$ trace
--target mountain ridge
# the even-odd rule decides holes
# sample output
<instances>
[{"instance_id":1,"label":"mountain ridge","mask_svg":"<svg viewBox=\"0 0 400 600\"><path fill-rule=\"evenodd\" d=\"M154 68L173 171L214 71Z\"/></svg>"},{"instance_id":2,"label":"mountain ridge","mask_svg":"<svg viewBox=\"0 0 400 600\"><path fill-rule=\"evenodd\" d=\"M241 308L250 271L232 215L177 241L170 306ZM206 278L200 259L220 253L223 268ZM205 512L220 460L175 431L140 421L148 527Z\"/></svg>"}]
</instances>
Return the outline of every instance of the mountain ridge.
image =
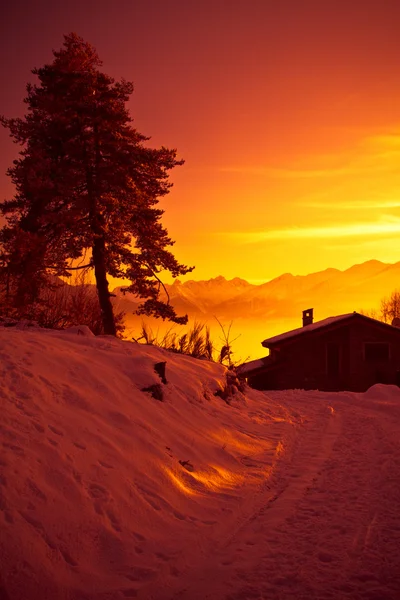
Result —
<instances>
[{"instance_id":1,"label":"mountain ridge","mask_svg":"<svg viewBox=\"0 0 400 600\"><path fill-rule=\"evenodd\" d=\"M163 300L169 300L178 312L194 317L219 317L232 319L243 318L254 319L293 318L299 315L303 309L313 307L320 318L361 309L377 308L382 297L390 295L400 281L400 262L386 263L373 259L342 270L331 267L305 275L296 275L285 273L257 286L239 277L228 279L221 275L207 280L191 280L184 282L177 280L172 284L166 284L160 295ZM123 305L124 310L135 310L141 299L129 293L124 294L120 286L113 291Z\"/></svg>"},{"instance_id":2,"label":"mountain ridge","mask_svg":"<svg viewBox=\"0 0 400 600\"><path fill-rule=\"evenodd\" d=\"M400 261L393 263L387 263L374 259L370 259L361 263L357 263L345 269L340 269L333 267L328 267L322 270L313 272L306 274L294 274L290 272L286 272L265 281L265 282L258 284L254 284L241 277L237 276L229 279L222 275L217 276L209 279L202 279L198 280L194 279L190 279L182 282L178 277L172 284L165 284L167 288L174 287L188 287L194 284L231 283L238 283L253 287L260 287L265 286L282 279L283 278L290 278L301 279L313 276L320 276L326 274L333 275L341 273L347 273L368 266L378 266L385 269L400 266ZM125 286L118 286L113 291L119 290Z\"/></svg>"}]
</instances>

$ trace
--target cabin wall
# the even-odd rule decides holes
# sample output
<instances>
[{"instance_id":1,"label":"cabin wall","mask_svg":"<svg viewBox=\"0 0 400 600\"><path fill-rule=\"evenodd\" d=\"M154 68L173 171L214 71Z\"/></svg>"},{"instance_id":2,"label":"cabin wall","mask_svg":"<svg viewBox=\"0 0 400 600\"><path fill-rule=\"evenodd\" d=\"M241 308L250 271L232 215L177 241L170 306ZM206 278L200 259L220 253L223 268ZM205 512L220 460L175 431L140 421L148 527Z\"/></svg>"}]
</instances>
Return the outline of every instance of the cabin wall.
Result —
<instances>
[{"instance_id":1,"label":"cabin wall","mask_svg":"<svg viewBox=\"0 0 400 600\"><path fill-rule=\"evenodd\" d=\"M395 384L399 384L400 362L400 330L395 329L391 330L389 329L385 330L373 323L369 323L367 328L364 323L355 321L351 326L350 339L350 355L351 359L350 368L351 379L352 385L351 389L358 391L364 391L376 383ZM387 358L377 357L366 357L365 344L389 344L389 355Z\"/></svg>"},{"instance_id":2,"label":"cabin wall","mask_svg":"<svg viewBox=\"0 0 400 600\"><path fill-rule=\"evenodd\" d=\"M275 389L289 389L293 388L334 390L345 389L348 384L349 372L349 333L348 328L341 328L340 330L336 329L329 332L317 332L305 338L300 337L284 344L278 354L279 358L279 364L274 371L274 381ZM327 344L338 347L338 375L333 375L328 372L327 357Z\"/></svg>"}]
</instances>

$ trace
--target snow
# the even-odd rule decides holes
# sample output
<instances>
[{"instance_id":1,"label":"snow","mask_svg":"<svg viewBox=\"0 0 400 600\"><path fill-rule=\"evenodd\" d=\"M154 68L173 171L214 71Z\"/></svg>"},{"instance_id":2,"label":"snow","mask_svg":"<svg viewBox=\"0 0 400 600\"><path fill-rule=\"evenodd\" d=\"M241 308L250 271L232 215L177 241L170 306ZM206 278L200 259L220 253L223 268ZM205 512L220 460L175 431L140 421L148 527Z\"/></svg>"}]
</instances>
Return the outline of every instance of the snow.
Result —
<instances>
[{"instance_id":1,"label":"snow","mask_svg":"<svg viewBox=\"0 0 400 600\"><path fill-rule=\"evenodd\" d=\"M284 341L300 334L307 333L311 331L317 330L347 319L358 313L348 313L350 314L345 314L326 318L320 321L309 324L309 325L300 327L295 329L275 336L267 339L262 342L263 347L267 347L278 342Z\"/></svg>"},{"instance_id":2,"label":"snow","mask_svg":"<svg viewBox=\"0 0 400 600\"><path fill-rule=\"evenodd\" d=\"M226 370L220 365L171 353L152 347L73 331L61 332L0 327L1 470L0 475L0 597L5 600L120 600L131 598L159 600L334 599L398 599L400 595L400 392L397 387L377 385L364 394L308 392L297 390L263 393L248 389L225 401L214 393L226 384ZM142 390L157 384L162 388L163 402ZM162 383L153 365L166 361L166 385Z\"/></svg>"},{"instance_id":3,"label":"snow","mask_svg":"<svg viewBox=\"0 0 400 600\"><path fill-rule=\"evenodd\" d=\"M267 365L269 361L269 357L263 357L265 358L249 361L245 363L244 363L238 367L237 372L242 376L246 374L262 368L266 366Z\"/></svg>"}]
</instances>

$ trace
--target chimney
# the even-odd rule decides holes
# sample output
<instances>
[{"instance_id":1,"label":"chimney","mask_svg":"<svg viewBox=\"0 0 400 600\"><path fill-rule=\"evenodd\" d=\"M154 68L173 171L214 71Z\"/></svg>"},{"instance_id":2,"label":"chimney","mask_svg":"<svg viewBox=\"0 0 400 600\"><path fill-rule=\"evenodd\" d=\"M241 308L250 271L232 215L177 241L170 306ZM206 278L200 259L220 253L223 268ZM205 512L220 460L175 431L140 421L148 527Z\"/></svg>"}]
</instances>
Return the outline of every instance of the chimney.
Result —
<instances>
[{"instance_id":1,"label":"chimney","mask_svg":"<svg viewBox=\"0 0 400 600\"><path fill-rule=\"evenodd\" d=\"M304 327L313 323L313 308L312 308L305 310L302 312L303 320L303 327Z\"/></svg>"}]
</instances>

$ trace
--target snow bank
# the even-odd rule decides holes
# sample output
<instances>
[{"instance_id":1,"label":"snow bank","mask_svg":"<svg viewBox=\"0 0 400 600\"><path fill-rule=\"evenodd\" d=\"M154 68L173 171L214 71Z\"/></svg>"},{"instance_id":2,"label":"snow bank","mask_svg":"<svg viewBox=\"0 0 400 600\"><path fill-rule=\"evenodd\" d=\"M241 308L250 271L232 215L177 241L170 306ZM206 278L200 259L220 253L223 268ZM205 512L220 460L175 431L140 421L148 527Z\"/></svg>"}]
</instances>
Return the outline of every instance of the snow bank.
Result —
<instances>
[{"instance_id":1,"label":"snow bank","mask_svg":"<svg viewBox=\"0 0 400 600\"><path fill-rule=\"evenodd\" d=\"M252 390L231 407L214 393L225 384L225 369L219 365L104 336L95 338L79 328L65 332L0 327L1 474L0 479L0 597L15 600L95 600L131 597L157 597L157 585L166 585L188 567L199 548L211 551L213 540L226 533L250 508L257 493L266 489L283 447L283 441L300 418L266 395ZM167 384L162 383L154 364L166 361ZM162 390L163 401L157 400L146 388Z\"/></svg>"},{"instance_id":2,"label":"snow bank","mask_svg":"<svg viewBox=\"0 0 400 600\"><path fill-rule=\"evenodd\" d=\"M400 402L400 387L393 385L375 384L368 389L363 395L364 399L367 400L390 401L391 402L395 401Z\"/></svg>"}]
</instances>

